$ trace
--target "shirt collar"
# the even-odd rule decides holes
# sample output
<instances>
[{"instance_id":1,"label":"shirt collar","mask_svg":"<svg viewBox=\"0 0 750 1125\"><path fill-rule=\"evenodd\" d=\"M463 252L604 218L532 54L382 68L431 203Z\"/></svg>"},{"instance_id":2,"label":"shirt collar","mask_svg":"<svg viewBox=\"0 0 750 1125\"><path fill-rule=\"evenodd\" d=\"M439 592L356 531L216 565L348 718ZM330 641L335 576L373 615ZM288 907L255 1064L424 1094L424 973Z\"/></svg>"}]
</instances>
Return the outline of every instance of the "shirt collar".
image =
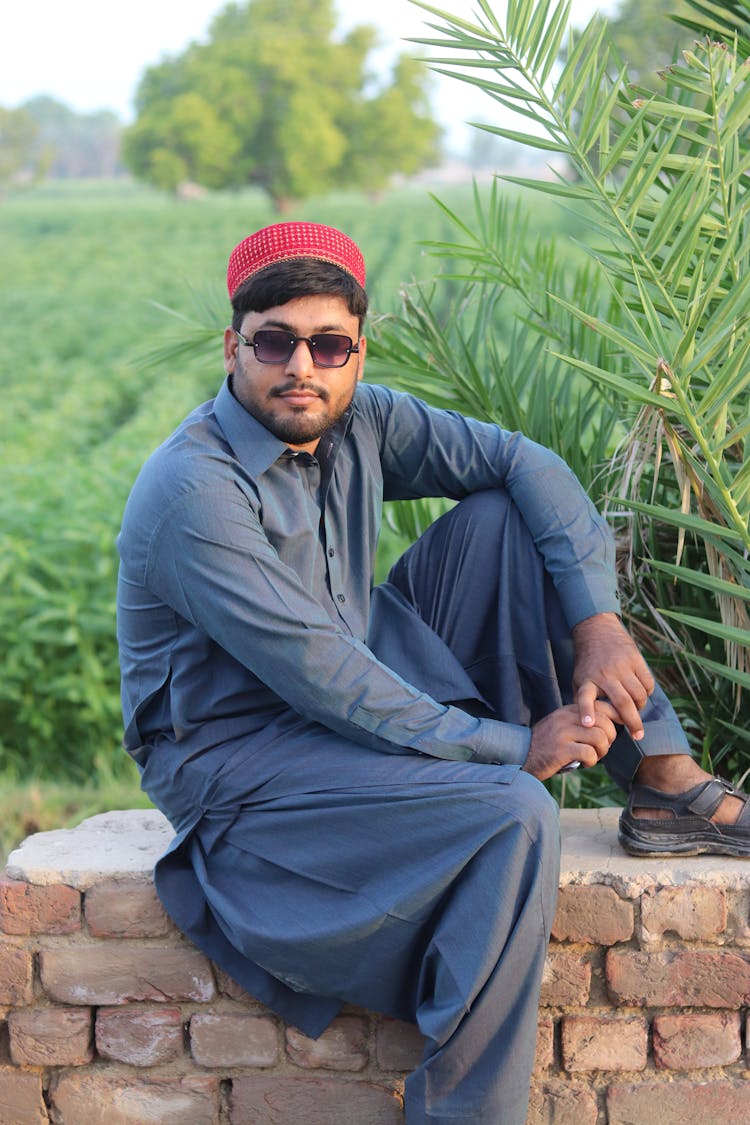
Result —
<instances>
[{"instance_id":1,"label":"shirt collar","mask_svg":"<svg viewBox=\"0 0 750 1125\"><path fill-rule=\"evenodd\" d=\"M232 394L228 376L219 390L214 402L214 411L218 422L228 442L241 464L253 477L257 477L267 470L289 448L284 442L277 438L245 409Z\"/></svg>"},{"instance_id":2,"label":"shirt collar","mask_svg":"<svg viewBox=\"0 0 750 1125\"><path fill-rule=\"evenodd\" d=\"M214 401L214 413L226 439L243 467L254 477L261 475L282 456L289 452L289 447L273 434L247 411L234 396L230 388L230 376L226 377ZM344 436L351 424L353 411L351 405L339 421L329 430L324 459L331 467ZM327 440L325 434L321 441Z\"/></svg>"}]
</instances>

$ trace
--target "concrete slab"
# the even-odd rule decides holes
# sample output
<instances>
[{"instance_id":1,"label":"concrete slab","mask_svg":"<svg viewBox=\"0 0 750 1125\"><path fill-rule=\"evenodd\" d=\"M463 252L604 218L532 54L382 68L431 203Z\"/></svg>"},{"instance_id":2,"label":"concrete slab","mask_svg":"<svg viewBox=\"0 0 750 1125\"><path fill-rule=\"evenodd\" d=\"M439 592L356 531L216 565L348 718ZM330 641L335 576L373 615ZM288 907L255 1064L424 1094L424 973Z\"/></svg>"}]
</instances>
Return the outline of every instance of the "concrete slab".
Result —
<instances>
[{"instance_id":1,"label":"concrete slab","mask_svg":"<svg viewBox=\"0 0 750 1125\"><path fill-rule=\"evenodd\" d=\"M750 889L750 859L714 856L704 856L677 858L637 858L627 855L618 844L617 827L621 810L617 807L597 810L562 810L560 815L562 836L561 885L602 883L610 885L625 897L638 898L645 889L657 886L675 886L687 883L700 883L725 889Z\"/></svg>"},{"instance_id":2,"label":"concrete slab","mask_svg":"<svg viewBox=\"0 0 750 1125\"><path fill-rule=\"evenodd\" d=\"M157 810L121 810L91 816L75 828L38 833L29 837L8 857L7 876L39 885L63 883L83 891L100 882L116 878L148 877L157 858L165 851L174 833L165 817ZM716 857L692 857L681 859L638 859L627 856L617 842L617 825L620 809L561 811L562 852L560 885L609 884L625 897L638 897L646 888L698 882L726 889L750 889L750 860Z\"/></svg>"},{"instance_id":3,"label":"concrete slab","mask_svg":"<svg viewBox=\"0 0 750 1125\"><path fill-rule=\"evenodd\" d=\"M63 883L84 891L97 883L117 878L131 878L149 875L157 858L165 851L174 834L166 818L157 810L132 809L107 812L89 817L73 828L42 832L29 836L7 857L6 872L9 877L39 885Z\"/></svg>"}]
</instances>

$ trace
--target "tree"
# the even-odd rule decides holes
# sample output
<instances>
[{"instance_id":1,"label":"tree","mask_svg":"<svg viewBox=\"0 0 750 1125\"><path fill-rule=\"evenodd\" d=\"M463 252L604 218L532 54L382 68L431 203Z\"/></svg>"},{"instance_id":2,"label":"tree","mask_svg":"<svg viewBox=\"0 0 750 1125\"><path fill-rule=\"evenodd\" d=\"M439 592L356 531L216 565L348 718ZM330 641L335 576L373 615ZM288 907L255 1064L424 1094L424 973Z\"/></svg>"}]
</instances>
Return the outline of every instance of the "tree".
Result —
<instances>
[{"instance_id":1,"label":"tree","mask_svg":"<svg viewBox=\"0 0 750 1125\"><path fill-rule=\"evenodd\" d=\"M333 0L252 0L245 4L230 4L213 20L208 41L148 69L141 80L136 99L137 119L124 135L124 159L135 175L172 191L187 178L212 189L256 184L266 190L280 209L293 198L304 198L335 186L379 189L394 171L414 172L435 158L439 131L430 115L426 91L427 71L403 55L396 62L390 80L376 84L366 65L376 41L374 29L361 25L337 39Z\"/></svg>"},{"instance_id":2,"label":"tree","mask_svg":"<svg viewBox=\"0 0 750 1125\"><path fill-rule=\"evenodd\" d=\"M44 163L36 148L37 128L30 114L22 108L10 109L0 107L0 191L15 182L29 181L37 178L44 172Z\"/></svg>"},{"instance_id":3,"label":"tree","mask_svg":"<svg viewBox=\"0 0 750 1125\"><path fill-rule=\"evenodd\" d=\"M48 176L56 179L79 178L108 178L122 172L119 156L121 124L116 114L107 110L85 113L77 113L65 104L49 96L41 95L28 100L21 106L36 125L34 150L38 158L43 159Z\"/></svg>"},{"instance_id":4,"label":"tree","mask_svg":"<svg viewBox=\"0 0 750 1125\"><path fill-rule=\"evenodd\" d=\"M750 71L741 49L706 34L666 69L633 87L602 21L594 19L573 42L563 66L557 69L570 4L511 0L504 25L486 0L477 0L480 10L475 24L432 9L441 38L431 40L443 70L486 91L503 110L522 114L487 127L490 132L555 157L575 173L536 179L507 176L498 179L560 201L585 224L582 264L575 270L532 233L497 184L487 203L477 195L476 214L466 220L444 208L456 225L457 241L434 247L465 286L455 318L434 315L431 292L409 292L403 315L367 354L434 402L519 428L562 453L598 498L608 504L616 524L629 622L663 675L705 763L740 778L750 765L747 695L750 687L750 222ZM498 332L498 316L510 298L513 321Z\"/></svg>"},{"instance_id":5,"label":"tree","mask_svg":"<svg viewBox=\"0 0 750 1125\"><path fill-rule=\"evenodd\" d=\"M677 21L690 15L689 0L621 0L616 16L609 23L609 32L625 63L631 80L643 77L649 80L661 69L678 57L681 49L692 45L692 36L682 27L678 26Z\"/></svg>"}]
</instances>

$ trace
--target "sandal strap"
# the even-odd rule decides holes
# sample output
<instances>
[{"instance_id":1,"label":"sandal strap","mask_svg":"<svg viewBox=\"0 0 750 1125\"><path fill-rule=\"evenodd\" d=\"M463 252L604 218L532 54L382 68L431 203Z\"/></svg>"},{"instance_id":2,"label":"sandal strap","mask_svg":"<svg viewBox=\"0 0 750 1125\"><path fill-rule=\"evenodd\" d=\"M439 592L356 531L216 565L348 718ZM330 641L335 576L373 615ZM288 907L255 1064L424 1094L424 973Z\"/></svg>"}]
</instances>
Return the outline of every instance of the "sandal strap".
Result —
<instances>
[{"instance_id":1,"label":"sandal strap","mask_svg":"<svg viewBox=\"0 0 750 1125\"><path fill-rule=\"evenodd\" d=\"M687 800L689 793L681 795L686 802L687 809L695 815L710 818L716 811L727 794L724 784L718 779L714 778L700 786L697 793L691 800Z\"/></svg>"},{"instance_id":2,"label":"sandal strap","mask_svg":"<svg viewBox=\"0 0 750 1125\"><path fill-rule=\"evenodd\" d=\"M717 778L712 778L689 790L679 794L668 794L650 787L636 783L631 784L629 804L631 808L636 807L669 810L677 817L691 814L709 819L715 812L731 787ZM747 801L742 813L743 817L748 810L747 796L743 793L735 794Z\"/></svg>"},{"instance_id":3,"label":"sandal strap","mask_svg":"<svg viewBox=\"0 0 750 1125\"><path fill-rule=\"evenodd\" d=\"M728 783L724 783L725 794L737 798L743 802L743 806L735 823L736 826L750 826L750 795L741 790L737 789Z\"/></svg>"}]
</instances>

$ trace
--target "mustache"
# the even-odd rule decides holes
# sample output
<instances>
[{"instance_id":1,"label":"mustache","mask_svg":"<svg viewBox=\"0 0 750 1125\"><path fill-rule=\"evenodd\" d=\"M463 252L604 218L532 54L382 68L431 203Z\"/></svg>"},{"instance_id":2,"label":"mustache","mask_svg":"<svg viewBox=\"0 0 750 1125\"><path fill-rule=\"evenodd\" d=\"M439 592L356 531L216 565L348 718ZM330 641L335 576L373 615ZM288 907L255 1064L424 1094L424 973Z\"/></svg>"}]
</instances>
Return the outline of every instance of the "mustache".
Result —
<instances>
[{"instance_id":1,"label":"mustache","mask_svg":"<svg viewBox=\"0 0 750 1125\"><path fill-rule=\"evenodd\" d=\"M328 390L325 386L320 385L306 381L307 382L294 384L285 383L272 388L269 393L271 397L279 397L289 393L312 392L318 396L323 402L328 402L330 397Z\"/></svg>"}]
</instances>

